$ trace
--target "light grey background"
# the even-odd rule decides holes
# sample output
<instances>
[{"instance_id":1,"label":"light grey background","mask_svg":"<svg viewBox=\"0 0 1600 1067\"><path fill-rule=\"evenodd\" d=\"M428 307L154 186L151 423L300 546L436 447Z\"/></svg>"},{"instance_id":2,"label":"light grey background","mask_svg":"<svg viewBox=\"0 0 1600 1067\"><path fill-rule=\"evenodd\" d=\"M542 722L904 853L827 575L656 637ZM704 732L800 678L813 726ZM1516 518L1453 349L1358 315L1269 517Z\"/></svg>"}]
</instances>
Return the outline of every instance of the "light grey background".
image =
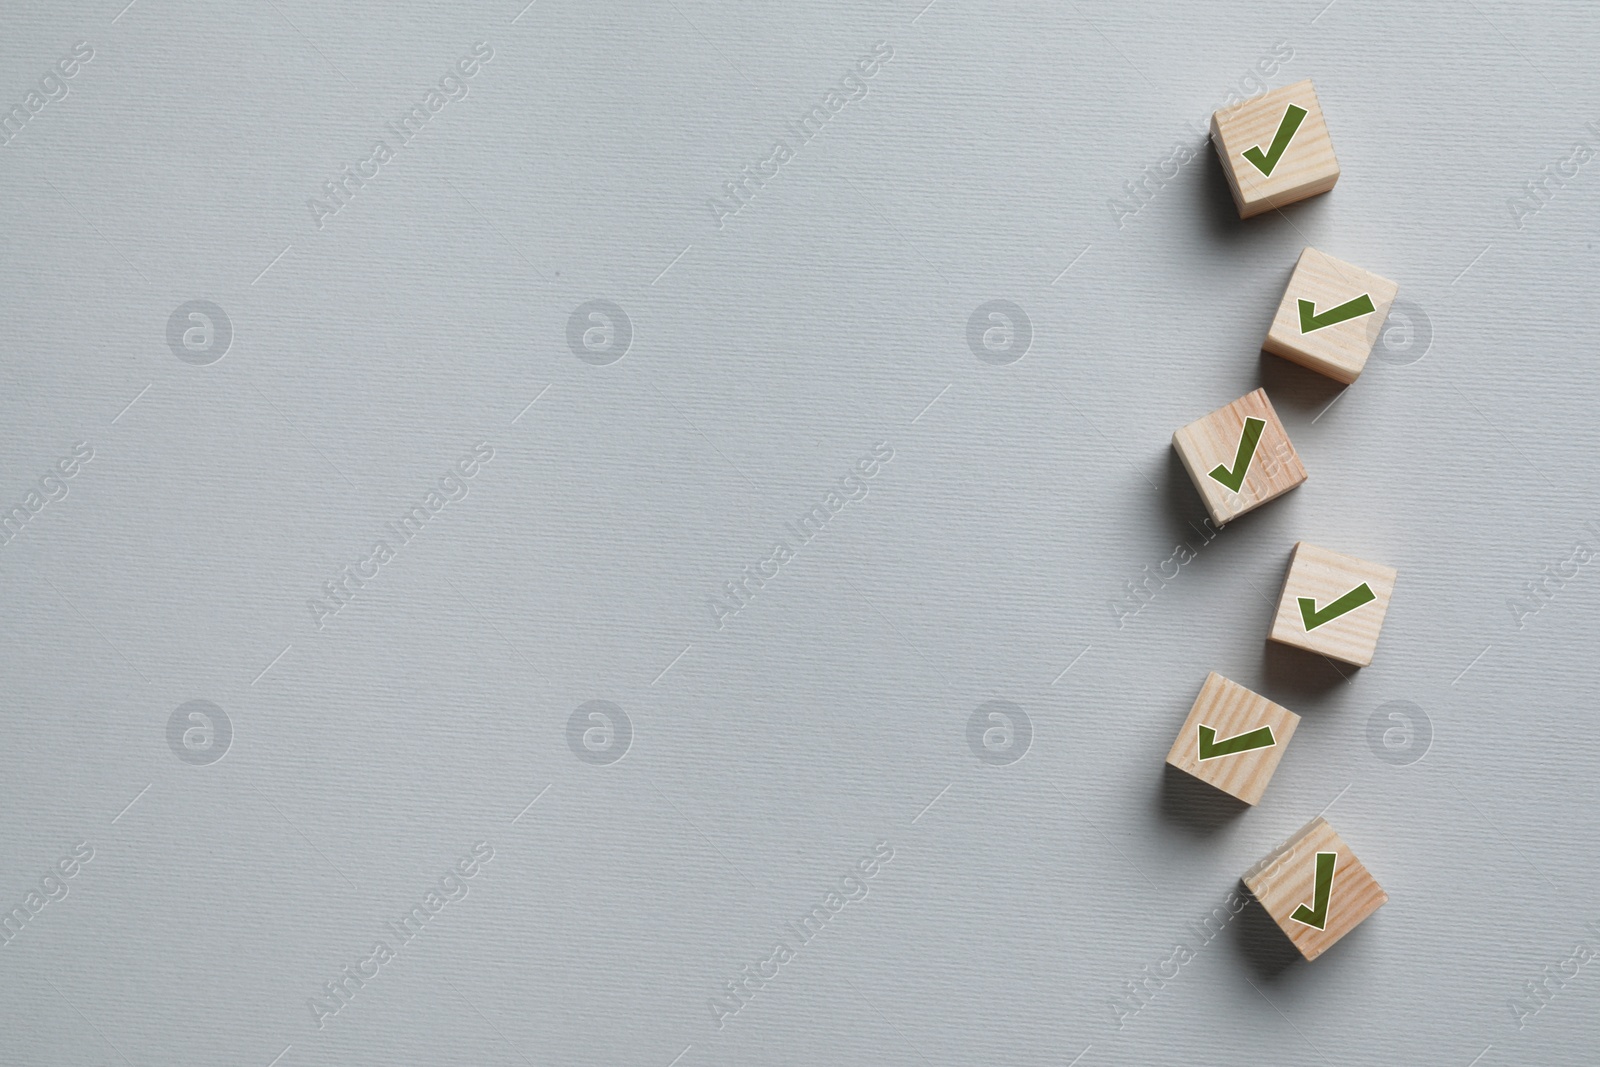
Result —
<instances>
[{"instance_id":1,"label":"light grey background","mask_svg":"<svg viewBox=\"0 0 1600 1067\"><path fill-rule=\"evenodd\" d=\"M9 509L81 440L95 456L0 552L1 906L13 909L78 841L95 854L0 952L0 1061L10 1064L1146 1064L1595 1063L1600 964L1550 979L1597 928L1596 569L1561 563L1598 534L1594 264L1600 163L1563 163L1600 144L1596 9L1494 2L1278 4L660 3L7 2L0 11L0 105L9 108L81 40L95 55L0 151L0 506ZM1155 969L1270 847L1322 810L1391 894L1390 904L1311 965L1251 905L1133 1014L1126 984ZM1311 475L1307 485L1230 526L1128 619L1128 587L1198 536L1202 507L1168 444L1172 429L1265 384ZM1344 173L1332 194L1241 224L1203 127L1228 97L1313 77ZM1396 280L1412 314L1347 391L1258 350L1292 265L1306 243ZM1400 570L1375 663L1359 672L1263 644L1291 545L1302 538ZM1206 671L1216 669L1305 717L1260 807L1248 811L1163 773L1162 759ZM319 631L306 604L480 440L495 457ZM880 441L894 459L720 631L707 604ZM881 840L895 853L850 903L720 1030L708 1005ZM479 841L495 857L320 1029L308 1004ZM168 316L196 298L222 307L234 333L222 360L193 366L166 345ZM568 318L589 299L622 307L633 329L625 357L598 367L568 349ZM234 734L221 761L191 766L167 742L168 718L191 699L222 707ZM1020 361L984 362L967 345L968 316L994 298L1018 304L1034 333ZM567 723L588 700L614 701L632 724L631 748L607 766L576 758ZM979 761L966 739L973 711L998 698L1024 710L1032 746L1010 765ZM481 41L494 56L407 146L385 129ZM786 130L882 40L894 55L809 144ZM395 157L319 229L306 201L383 136ZM794 156L720 229L707 201L782 138ZM1427 746L1369 742L1369 722L1392 700L1415 703L1434 736ZM1126 184L1186 148L1197 154L1130 216ZM1539 579L1554 596L1534 614L1507 605Z\"/></svg>"}]
</instances>

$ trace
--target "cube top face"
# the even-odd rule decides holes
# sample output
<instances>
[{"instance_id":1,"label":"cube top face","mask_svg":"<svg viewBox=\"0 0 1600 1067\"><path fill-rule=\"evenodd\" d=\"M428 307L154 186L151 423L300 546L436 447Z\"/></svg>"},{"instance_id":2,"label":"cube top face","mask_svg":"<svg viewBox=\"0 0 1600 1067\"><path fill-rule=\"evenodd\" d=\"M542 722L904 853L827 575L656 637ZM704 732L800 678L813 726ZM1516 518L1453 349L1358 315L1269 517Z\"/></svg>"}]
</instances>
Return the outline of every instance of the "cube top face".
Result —
<instances>
[{"instance_id":1,"label":"cube top face","mask_svg":"<svg viewBox=\"0 0 1600 1067\"><path fill-rule=\"evenodd\" d=\"M1348 385L1360 375L1376 343L1398 291L1397 283L1308 247L1302 251L1262 348Z\"/></svg>"},{"instance_id":2,"label":"cube top face","mask_svg":"<svg viewBox=\"0 0 1600 1067\"><path fill-rule=\"evenodd\" d=\"M1333 189L1340 171L1312 81L1305 80L1226 110L1219 110L1212 116L1211 133L1241 217L1247 218Z\"/></svg>"},{"instance_id":3,"label":"cube top face","mask_svg":"<svg viewBox=\"0 0 1600 1067\"><path fill-rule=\"evenodd\" d=\"M1397 577L1397 570L1301 542L1296 544L1268 639L1317 653L1357 666L1370 665Z\"/></svg>"},{"instance_id":4,"label":"cube top face","mask_svg":"<svg viewBox=\"0 0 1600 1067\"><path fill-rule=\"evenodd\" d=\"M1220 526L1302 484L1308 476L1264 390L1260 389L1174 432L1173 444L1215 523Z\"/></svg>"},{"instance_id":5,"label":"cube top face","mask_svg":"<svg viewBox=\"0 0 1600 1067\"><path fill-rule=\"evenodd\" d=\"M1203 685L1165 762L1252 806L1260 800L1300 720L1296 714L1212 671Z\"/></svg>"},{"instance_id":6,"label":"cube top face","mask_svg":"<svg viewBox=\"0 0 1600 1067\"><path fill-rule=\"evenodd\" d=\"M1388 900L1386 892L1327 822L1319 816L1242 877L1246 887L1307 960L1314 960Z\"/></svg>"}]
</instances>

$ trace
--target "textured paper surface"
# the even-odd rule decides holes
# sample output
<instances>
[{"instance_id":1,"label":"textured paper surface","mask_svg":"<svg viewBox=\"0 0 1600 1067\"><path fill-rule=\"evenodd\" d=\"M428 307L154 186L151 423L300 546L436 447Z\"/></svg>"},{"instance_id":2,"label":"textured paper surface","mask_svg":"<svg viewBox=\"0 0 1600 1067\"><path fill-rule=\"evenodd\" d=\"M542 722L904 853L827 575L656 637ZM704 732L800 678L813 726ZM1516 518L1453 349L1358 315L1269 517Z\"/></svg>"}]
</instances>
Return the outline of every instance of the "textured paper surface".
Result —
<instances>
[{"instance_id":1,"label":"textured paper surface","mask_svg":"<svg viewBox=\"0 0 1600 1067\"><path fill-rule=\"evenodd\" d=\"M1595 725L1598 524L1593 320L1599 165L1573 147L1599 145L1593 14L1565 5L928 4L324 4L12 3L0 19L0 103L30 115L0 148L0 506L29 516L0 554L0 894L7 910L65 887L0 948L0 1059L21 1064L825 1064L1471 1063L1592 1064L1600 973L1572 957L1600 921ZM1313 77L1344 173L1332 193L1241 223L1206 132L1228 99ZM1392 899L1322 959L1308 965L1255 907L1230 912L1240 873L1320 811L1357 847ZM1297 257L1307 244L1398 281L1402 295L1368 368L1349 390L1258 350ZM1376 663L1359 673L1264 641L1291 546L1303 538L1401 571ZM1215 534L1169 443L1173 428L1263 385L1314 479ZM1251 811L1163 768L1174 727L1213 668L1303 716L1292 755ZM371 974L346 1003L326 999L346 966ZM416 907L429 919L409 942L392 931Z\"/></svg>"}]
</instances>

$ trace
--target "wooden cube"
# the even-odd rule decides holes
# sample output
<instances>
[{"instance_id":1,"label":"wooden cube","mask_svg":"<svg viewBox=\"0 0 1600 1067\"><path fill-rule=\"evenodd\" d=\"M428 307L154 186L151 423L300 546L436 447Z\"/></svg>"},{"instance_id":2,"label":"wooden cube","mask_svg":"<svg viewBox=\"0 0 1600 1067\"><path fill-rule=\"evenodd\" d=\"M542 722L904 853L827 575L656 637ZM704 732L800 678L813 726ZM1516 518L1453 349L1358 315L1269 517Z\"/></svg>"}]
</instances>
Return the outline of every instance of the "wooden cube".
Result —
<instances>
[{"instance_id":1,"label":"wooden cube","mask_svg":"<svg viewBox=\"0 0 1600 1067\"><path fill-rule=\"evenodd\" d=\"M1219 155L1241 218L1248 218L1333 189L1340 172L1317 96L1309 79L1213 114L1210 133Z\"/></svg>"},{"instance_id":2,"label":"wooden cube","mask_svg":"<svg viewBox=\"0 0 1600 1067\"><path fill-rule=\"evenodd\" d=\"M1397 283L1309 247L1302 251L1262 348L1346 384L1356 381L1378 339L1398 290Z\"/></svg>"},{"instance_id":3,"label":"wooden cube","mask_svg":"<svg viewBox=\"0 0 1600 1067\"><path fill-rule=\"evenodd\" d=\"M1165 762L1253 806L1260 800L1299 722L1299 716L1215 672L1209 673Z\"/></svg>"},{"instance_id":4,"label":"wooden cube","mask_svg":"<svg viewBox=\"0 0 1600 1067\"><path fill-rule=\"evenodd\" d=\"M1174 432L1173 445L1218 527L1296 487L1308 477L1263 388L1258 390Z\"/></svg>"},{"instance_id":5,"label":"wooden cube","mask_svg":"<svg viewBox=\"0 0 1600 1067\"><path fill-rule=\"evenodd\" d=\"M1312 651L1357 666L1370 665L1397 577L1395 569L1323 549L1303 541L1295 545L1269 637L1272 641Z\"/></svg>"},{"instance_id":6,"label":"wooden cube","mask_svg":"<svg viewBox=\"0 0 1600 1067\"><path fill-rule=\"evenodd\" d=\"M1244 885L1308 961L1314 960L1389 899L1370 872L1324 819L1318 816L1242 876Z\"/></svg>"}]
</instances>

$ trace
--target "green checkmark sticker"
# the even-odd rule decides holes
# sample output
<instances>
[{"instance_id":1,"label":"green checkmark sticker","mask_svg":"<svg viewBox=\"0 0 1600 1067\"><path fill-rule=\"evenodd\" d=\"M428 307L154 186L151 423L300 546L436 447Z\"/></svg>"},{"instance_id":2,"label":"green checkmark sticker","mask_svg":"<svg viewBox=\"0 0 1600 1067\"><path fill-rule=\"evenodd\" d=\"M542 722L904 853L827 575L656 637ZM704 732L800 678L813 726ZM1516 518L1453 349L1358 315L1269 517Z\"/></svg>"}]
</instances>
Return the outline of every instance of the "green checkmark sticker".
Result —
<instances>
[{"instance_id":1,"label":"green checkmark sticker","mask_svg":"<svg viewBox=\"0 0 1600 1067\"><path fill-rule=\"evenodd\" d=\"M1281 120L1273 140L1268 150L1264 154L1259 145L1246 150L1242 154L1245 159L1253 165L1265 176L1270 176L1283 155L1289 143L1297 131L1308 112L1297 105L1290 104Z\"/></svg>"},{"instance_id":2,"label":"green checkmark sticker","mask_svg":"<svg viewBox=\"0 0 1600 1067\"><path fill-rule=\"evenodd\" d=\"M1310 907L1302 902L1290 916L1292 920L1319 930L1325 930L1330 902L1337 857L1336 852L1318 852L1316 858L1316 866L1313 901Z\"/></svg>"},{"instance_id":3,"label":"green checkmark sticker","mask_svg":"<svg viewBox=\"0 0 1600 1067\"><path fill-rule=\"evenodd\" d=\"M1296 598L1298 603L1306 631L1308 632L1336 619L1376 599L1375 595L1368 584L1364 582L1319 610L1313 598L1307 597Z\"/></svg>"},{"instance_id":4,"label":"green checkmark sticker","mask_svg":"<svg viewBox=\"0 0 1600 1067\"><path fill-rule=\"evenodd\" d=\"M1276 743L1270 726L1265 726L1217 741L1215 729L1204 725L1198 725L1197 732L1199 760L1203 762L1208 760L1272 746Z\"/></svg>"},{"instance_id":5,"label":"green checkmark sticker","mask_svg":"<svg viewBox=\"0 0 1600 1067\"><path fill-rule=\"evenodd\" d=\"M1319 314L1316 313L1314 301L1298 299L1298 305L1301 333L1306 334L1355 318L1374 313L1375 307L1369 294L1364 293L1356 298Z\"/></svg>"},{"instance_id":6,"label":"green checkmark sticker","mask_svg":"<svg viewBox=\"0 0 1600 1067\"><path fill-rule=\"evenodd\" d=\"M1209 477L1235 493L1239 492L1256 450L1265 425L1264 420L1247 416L1237 448L1235 461L1232 470L1220 464L1209 472Z\"/></svg>"}]
</instances>

